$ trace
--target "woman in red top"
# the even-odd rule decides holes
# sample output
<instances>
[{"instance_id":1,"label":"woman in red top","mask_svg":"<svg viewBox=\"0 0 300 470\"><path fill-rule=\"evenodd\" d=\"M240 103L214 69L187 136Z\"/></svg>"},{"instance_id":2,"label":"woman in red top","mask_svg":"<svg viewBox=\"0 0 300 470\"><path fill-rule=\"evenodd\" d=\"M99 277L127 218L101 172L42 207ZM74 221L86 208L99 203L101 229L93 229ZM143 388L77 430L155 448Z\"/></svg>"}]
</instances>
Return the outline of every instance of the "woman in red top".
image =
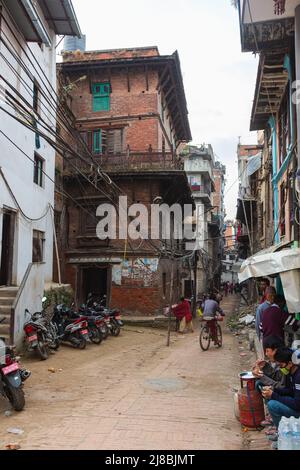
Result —
<instances>
[{"instance_id":1,"label":"woman in red top","mask_svg":"<svg viewBox=\"0 0 300 470\"><path fill-rule=\"evenodd\" d=\"M192 320L192 315L191 311L190 304L184 297L182 297L180 303L175 307L174 312L176 318L180 321L179 332L180 333L184 333L185 329L186 328L192 332L194 332Z\"/></svg>"}]
</instances>

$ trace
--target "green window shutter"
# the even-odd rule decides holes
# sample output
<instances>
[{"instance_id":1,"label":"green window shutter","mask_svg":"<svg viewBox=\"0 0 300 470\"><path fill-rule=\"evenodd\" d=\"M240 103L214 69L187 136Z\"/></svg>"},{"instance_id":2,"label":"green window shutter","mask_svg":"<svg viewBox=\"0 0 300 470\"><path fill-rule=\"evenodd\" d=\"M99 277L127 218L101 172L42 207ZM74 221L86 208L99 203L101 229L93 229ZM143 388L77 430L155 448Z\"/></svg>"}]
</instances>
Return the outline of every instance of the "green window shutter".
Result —
<instances>
[{"instance_id":1,"label":"green window shutter","mask_svg":"<svg viewBox=\"0 0 300 470\"><path fill-rule=\"evenodd\" d=\"M94 131L93 142L93 152L96 154L101 154L102 152L102 136L101 129Z\"/></svg>"},{"instance_id":2,"label":"green window shutter","mask_svg":"<svg viewBox=\"0 0 300 470\"><path fill-rule=\"evenodd\" d=\"M105 111L109 111L110 109L110 98L109 96L105 97L95 96L93 98L93 112Z\"/></svg>"},{"instance_id":3,"label":"green window shutter","mask_svg":"<svg viewBox=\"0 0 300 470\"><path fill-rule=\"evenodd\" d=\"M108 83L96 83L92 85L93 103L93 112L105 111L109 111L110 109L110 84Z\"/></svg>"}]
</instances>

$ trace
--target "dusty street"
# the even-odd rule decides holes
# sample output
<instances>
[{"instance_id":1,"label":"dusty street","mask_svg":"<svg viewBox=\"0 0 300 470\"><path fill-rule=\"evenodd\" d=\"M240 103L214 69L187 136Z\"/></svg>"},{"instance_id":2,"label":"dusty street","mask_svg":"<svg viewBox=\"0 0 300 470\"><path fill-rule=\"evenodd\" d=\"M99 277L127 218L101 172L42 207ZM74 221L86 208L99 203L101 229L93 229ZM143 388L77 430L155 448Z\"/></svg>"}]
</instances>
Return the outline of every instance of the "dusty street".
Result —
<instances>
[{"instance_id":1,"label":"dusty street","mask_svg":"<svg viewBox=\"0 0 300 470\"><path fill-rule=\"evenodd\" d=\"M242 449L241 429L233 414L232 386L238 384L237 374L240 370L238 349L235 338L225 330L223 350L212 348L205 353L200 350L197 331L179 338L173 332L171 347L166 349L166 331L127 326L119 338L110 338L99 346L91 345L83 352L64 346L45 363L31 357L22 362L33 371L26 385L26 409L20 414L14 412L8 418L3 413L10 408L4 400L0 398L0 448L11 442L19 443L22 449L138 449L153 450L166 449L170 450L191 449ZM232 297L223 301L223 307L227 313L235 306L238 298ZM21 436L7 433L8 428L21 428L24 432ZM54 368L56 373L49 372L48 368Z\"/></svg>"}]
</instances>

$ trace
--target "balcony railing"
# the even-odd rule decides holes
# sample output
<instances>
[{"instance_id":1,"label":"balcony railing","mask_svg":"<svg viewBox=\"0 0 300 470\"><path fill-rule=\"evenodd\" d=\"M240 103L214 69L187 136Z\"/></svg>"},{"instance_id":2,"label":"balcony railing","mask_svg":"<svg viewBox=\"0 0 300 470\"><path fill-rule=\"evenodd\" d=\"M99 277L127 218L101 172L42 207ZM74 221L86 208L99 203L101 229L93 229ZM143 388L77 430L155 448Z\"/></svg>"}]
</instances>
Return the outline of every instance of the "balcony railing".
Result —
<instances>
[{"instance_id":1,"label":"balcony railing","mask_svg":"<svg viewBox=\"0 0 300 470\"><path fill-rule=\"evenodd\" d=\"M211 188L205 185L191 184L191 188L192 192L202 193L205 194L211 195Z\"/></svg>"},{"instance_id":2,"label":"balcony railing","mask_svg":"<svg viewBox=\"0 0 300 470\"><path fill-rule=\"evenodd\" d=\"M128 151L127 152L115 154L94 154L94 161L95 165L99 165L100 168L108 172L119 172L158 171L173 171L184 170L184 164L182 160L173 153L148 151L146 152ZM90 172L93 165L93 161L89 157L85 157L86 162L78 158L69 158L69 163L66 163L65 174L69 174L76 173L76 170L83 172Z\"/></svg>"}]
</instances>

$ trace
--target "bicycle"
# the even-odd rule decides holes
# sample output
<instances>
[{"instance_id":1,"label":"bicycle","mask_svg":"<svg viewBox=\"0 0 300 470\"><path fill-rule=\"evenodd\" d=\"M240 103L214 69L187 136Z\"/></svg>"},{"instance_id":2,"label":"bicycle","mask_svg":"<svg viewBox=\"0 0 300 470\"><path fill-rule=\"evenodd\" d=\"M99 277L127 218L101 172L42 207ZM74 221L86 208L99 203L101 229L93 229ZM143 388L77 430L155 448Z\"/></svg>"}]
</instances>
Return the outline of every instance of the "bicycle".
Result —
<instances>
[{"instance_id":1,"label":"bicycle","mask_svg":"<svg viewBox=\"0 0 300 470\"><path fill-rule=\"evenodd\" d=\"M218 322L223 321L223 317L218 317L212 320L203 320L204 324L201 329L199 338L200 346L203 351L207 351L209 349L211 341L214 341L216 346L219 348L221 348L223 344L223 340L221 327L218 323ZM215 335L213 335L213 331L212 322L215 322Z\"/></svg>"}]
</instances>

